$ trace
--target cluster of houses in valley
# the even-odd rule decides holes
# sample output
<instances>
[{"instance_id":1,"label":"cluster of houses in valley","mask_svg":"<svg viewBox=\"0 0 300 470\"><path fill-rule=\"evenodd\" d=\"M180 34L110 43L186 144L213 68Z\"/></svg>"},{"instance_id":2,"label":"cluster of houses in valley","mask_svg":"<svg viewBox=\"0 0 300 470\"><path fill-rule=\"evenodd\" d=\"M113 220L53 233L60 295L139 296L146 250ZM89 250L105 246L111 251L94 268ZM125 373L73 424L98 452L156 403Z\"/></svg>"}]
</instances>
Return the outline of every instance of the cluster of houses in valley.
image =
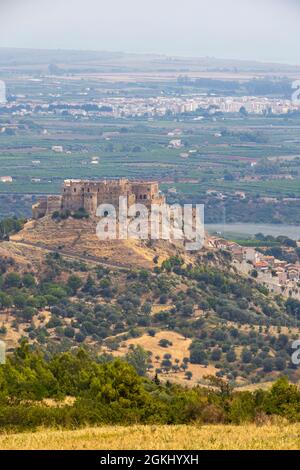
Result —
<instances>
[{"instance_id":1,"label":"cluster of houses in valley","mask_svg":"<svg viewBox=\"0 0 300 470\"><path fill-rule=\"evenodd\" d=\"M254 276L258 282L266 286L272 292L276 294L281 294L288 297L293 297L300 300L300 262L294 264L281 260L277 259L273 256L268 256L251 247L244 247L234 242L219 238L210 238L210 246L221 250L225 250L231 253L233 266L242 274Z\"/></svg>"}]
</instances>

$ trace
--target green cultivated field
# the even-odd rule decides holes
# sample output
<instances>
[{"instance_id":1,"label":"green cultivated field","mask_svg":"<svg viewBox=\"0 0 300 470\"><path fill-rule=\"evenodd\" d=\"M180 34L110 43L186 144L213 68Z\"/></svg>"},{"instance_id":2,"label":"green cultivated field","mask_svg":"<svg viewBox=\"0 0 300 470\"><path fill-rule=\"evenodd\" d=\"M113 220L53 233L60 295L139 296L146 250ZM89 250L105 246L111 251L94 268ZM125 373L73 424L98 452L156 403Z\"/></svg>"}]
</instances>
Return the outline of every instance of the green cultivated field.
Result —
<instances>
[{"instance_id":1,"label":"green cultivated field","mask_svg":"<svg viewBox=\"0 0 300 470\"><path fill-rule=\"evenodd\" d=\"M9 175L14 178L13 184L0 184L0 192L9 192L56 193L64 178L93 178L112 177L149 178L172 181L164 187L175 186L180 193L192 195L196 198L208 189L233 192L239 189L248 193L272 196L300 196L299 171L299 140L300 119L256 118L245 119L234 117L229 117L212 123L211 120L199 122L176 122L173 117L168 121L150 121L146 119L138 121L127 119L112 120L108 118L81 120L60 116L20 118L1 115L0 124L4 125L9 118L16 127L12 135L0 134L0 167L2 176ZM179 137L184 145L181 149L169 149L168 144L173 137L166 135L173 129L180 129L182 133ZM292 174L293 180L274 179L271 175L285 175ZM54 153L50 148L54 145L63 145L64 153ZM99 157L99 165L90 164L93 156ZM244 181L244 177L263 177L259 180ZM107 131L116 133L107 140L104 135ZM245 132L252 142L243 142ZM221 137L214 136L225 129L226 133ZM189 158L182 158L181 153L189 153ZM250 165L253 160L258 162L254 169ZM289 160L276 160L282 157L293 157ZM41 164L35 165L33 160L39 160ZM42 129L47 129L48 134L42 134ZM234 177L229 179L225 177L229 173ZM33 182L32 179L40 179L42 182Z\"/></svg>"},{"instance_id":2,"label":"green cultivated field","mask_svg":"<svg viewBox=\"0 0 300 470\"><path fill-rule=\"evenodd\" d=\"M127 177L133 179L157 179L164 191L175 187L178 193L169 195L169 202L200 202L206 204L207 221L216 223L223 220L223 207L219 200L206 195L207 190L225 192L228 198L226 207L227 221L285 223L300 223L300 208L298 202L282 204L280 198L295 198L300 197L300 115L261 116L234 114L204 115L203 120L197 120L199 112L150 118L146 115L132 118L117 118L107 115L74 116L58 107L63 103L84 105L101 102L106 97L127 99L189 96L200 93L233 94L247 94L247 88L230 75L231 84L229 89L224 78L217 82L200 84L180 80L180 69L167 77L162 72L141 76L133 76L137 69L157 70L158 64L150 66L146 59L140 63L134 60L134 70L131 56L125 62L118 56L97 55L98 65L91 59L95 54L59 53L66 59L59 65L65 71L55 76L47 72L50 59L44 57L45 52L33 55L37 63L33 66L31 56L24 59L29 61L26 71L17 68L9 75L1 66L8 58L0 58L0 77L6 81L8 94L13 96L18 109L8 111L0 107L0 176L13 176L13 184L0 183L0 217L15 214L30 213L30 203L20 204L13 200L15 192L20 196L58 193L64 178L110 178ZM256 201L265 196L279 198L277 206L258 206ZM268 96L284 96L276 93L276 80L262 86ZM33 107L37 105L51 105L50 113L37 108L30 115L23 112L28 104ZM246 209L234 196L235 191L245 191L249 204ZM181 138L182 147L178 149L169 148L169 141L176 138ZM289 84L281 78L284 95L288 98ZM55 145L63 146L63 153L55 153L50 149ZM91 164L92 157L99 157L99 165ZM249 90L255 90L259 80L250 86ZM164 63L165 70L169 70L170 64ZM102 76L103 71L112 75ZM77 65L71 64L71 56ZM120 61L118 68L113 65ZM88 74L89 67L94 71Z\"/></svg>"}]
</instances>

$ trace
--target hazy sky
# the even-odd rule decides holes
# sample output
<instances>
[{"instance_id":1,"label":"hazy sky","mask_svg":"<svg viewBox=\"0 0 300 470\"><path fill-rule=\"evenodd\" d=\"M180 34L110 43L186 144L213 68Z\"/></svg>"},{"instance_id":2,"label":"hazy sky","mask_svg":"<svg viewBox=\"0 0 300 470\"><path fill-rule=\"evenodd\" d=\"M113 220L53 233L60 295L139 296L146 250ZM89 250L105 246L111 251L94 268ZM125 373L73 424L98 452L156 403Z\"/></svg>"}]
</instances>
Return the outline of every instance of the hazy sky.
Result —
<instances>
[{"instance_id":1,"label":"hazy sky","mask_svg":"<svg viewBox=\"0 0 300 470\"><path fill-rule=\"evenodd\" d=\"M20 47L62 49L66 48L137 52L153 52L174 55L197 56L211 56L225 58L238 58L300 63L299 47L300 43L300 0L0 0L0 47Z\"/></svg>"}]
</instances>

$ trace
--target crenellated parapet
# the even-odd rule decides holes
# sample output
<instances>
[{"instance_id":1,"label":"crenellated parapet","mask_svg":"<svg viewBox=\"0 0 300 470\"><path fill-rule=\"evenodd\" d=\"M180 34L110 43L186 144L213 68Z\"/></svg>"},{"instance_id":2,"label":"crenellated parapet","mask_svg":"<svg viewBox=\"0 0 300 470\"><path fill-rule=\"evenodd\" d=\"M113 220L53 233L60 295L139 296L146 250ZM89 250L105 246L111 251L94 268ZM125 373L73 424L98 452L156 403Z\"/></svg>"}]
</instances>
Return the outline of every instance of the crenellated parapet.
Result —
<instances>
[{"instance_id":1,"label":"crenellated parapet","mask_svg":"<svg viewBox=\"0 0 300 470\"><path fill-rule=\"evenodd\" d=\"M149 181L132 181L123 178L112 180L101 180L97 181L91 180L80 180L75 179L65 180L62 189L61 195L49 196L46 198L41 198L32 208L34 220L57 211L66 211L75 212L83 208L89 215L96 215L96 211L99 205L104 204L111 204L118 208L120 196L127 197L128 207L136 203L141 203L149 207L153 204L165 204L165 198L159 190L159 186L157 182Z\"/></svg>"}]
</instances>

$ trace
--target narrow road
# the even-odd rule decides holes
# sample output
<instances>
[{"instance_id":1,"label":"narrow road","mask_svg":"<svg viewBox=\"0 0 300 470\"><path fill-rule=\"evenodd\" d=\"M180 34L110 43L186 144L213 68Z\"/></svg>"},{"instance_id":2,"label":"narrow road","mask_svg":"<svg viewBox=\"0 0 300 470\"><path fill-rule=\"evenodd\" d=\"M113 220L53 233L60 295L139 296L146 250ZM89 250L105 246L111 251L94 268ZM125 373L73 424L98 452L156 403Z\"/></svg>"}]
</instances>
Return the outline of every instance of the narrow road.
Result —
<instances>
[{"instance_id":1,"label":"narrow road","mask_svg":"<svg viewBox=\"0 0 300 470\"><path fill-rule=\"evenodd\" d=\"M110 260L106 259L108 258L103 258L90 255L80 255L75 251L67 249L55 249L52 247L42 244L27 241L24 240L20 241L10 241L10 243L19 246L23 246L37 248L49 253L58 253L63 256L72 259L83 262L90 262L96 265L101 265L121 270L131 270L132 266L128 264Z\"/></svg>"}]
</instances>

